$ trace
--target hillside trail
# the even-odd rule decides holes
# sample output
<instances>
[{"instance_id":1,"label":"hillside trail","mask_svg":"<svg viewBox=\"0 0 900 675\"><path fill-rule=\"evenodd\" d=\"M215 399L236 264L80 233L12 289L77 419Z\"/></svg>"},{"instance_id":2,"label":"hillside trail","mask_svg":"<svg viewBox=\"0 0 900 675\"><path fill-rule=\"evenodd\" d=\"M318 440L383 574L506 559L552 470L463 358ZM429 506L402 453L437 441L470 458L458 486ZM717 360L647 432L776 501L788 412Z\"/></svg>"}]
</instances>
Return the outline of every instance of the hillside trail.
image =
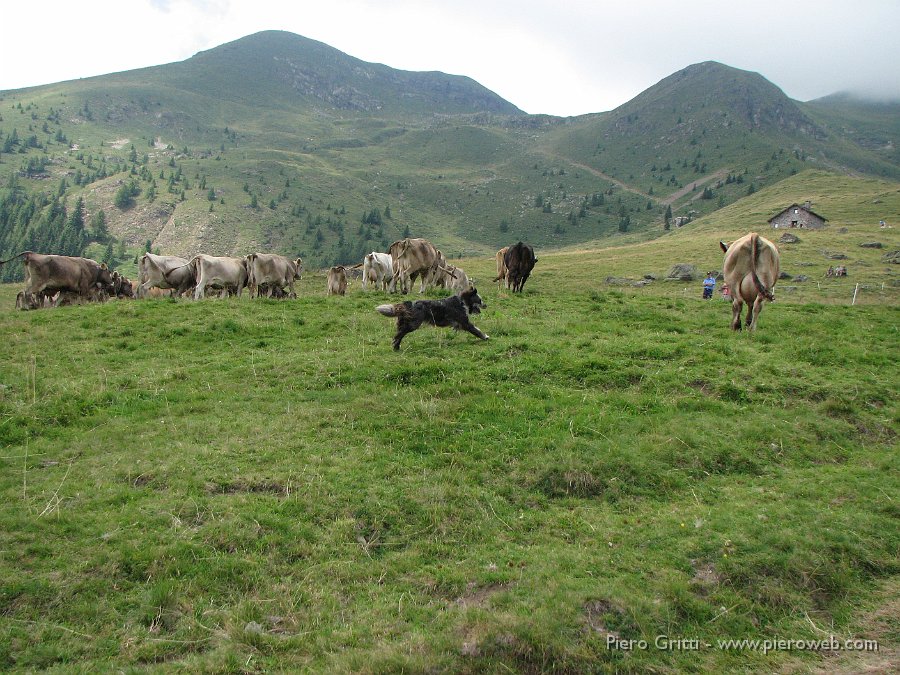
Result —
<instances>
[{"instance_id":1,"label":"hillside trail","mask_svg":"<svg viewBox=\"0 0 900 675\"><path fill-rule=\"evenodd\" d=\"M662 205L670 205L696 188L700 187L712 181L718 180L727 176L730 169L724 168L697 180L690 181L689 184L675 192L659 200Z\"/></svg>"},{"instance_id":2,"label":"hillside trail","mask_svg":"<svg viewBox=\"0 0 900 675\"><path fill-rule=\"evenodd\" d=\"M626 184L610 175L605 173L586 164L576 162L556 155L551 156L560 161L565 161L573 166L583 170L595 176L603 179L611 183L625 191L634 194L644 197L648 199L653 199L653 196L646 193Z\"/></svg>"},{"instance_id":3,"label":"hillside trail","mask_svg":"<svg viewBox=\"0 0 900 675\"><path fill-rule=\"evenodd\" d=\"M712 181L718 180L727 176L730 171L727 167L696 180L691 181L688 185L662 198L657 198L625 183L602 171L583 163L575 162L556 155L547 155L561 161L568 161L571 165L609 182L627 192L652 200L656 199L662 206L668 206L695 189L695 187L700 187Z\"/></svg>"}]
</instances>

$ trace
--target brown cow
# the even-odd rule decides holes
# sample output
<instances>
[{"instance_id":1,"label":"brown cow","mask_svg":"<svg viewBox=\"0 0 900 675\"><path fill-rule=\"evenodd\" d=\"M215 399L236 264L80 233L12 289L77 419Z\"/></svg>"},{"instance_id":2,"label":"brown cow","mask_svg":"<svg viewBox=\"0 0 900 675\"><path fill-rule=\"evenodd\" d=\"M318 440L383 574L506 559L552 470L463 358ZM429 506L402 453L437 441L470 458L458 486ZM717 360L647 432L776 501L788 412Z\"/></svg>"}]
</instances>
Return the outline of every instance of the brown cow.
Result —
<instances>
[{"instance_id":1,"label":"brown cow","mask_svg":"<svg viewBox=\"0 0 900 675\"><path fill-rule=\"evenodd\" d=\"M743 303L748 303L746 326L753 332L756 328L758 318L764 300L774 301L774 287L779 275L779 251L773 243L753 231L728 245L720 241L720 246L725 253L724 266L724 279L732 295L732 330L741 330L741 314Z\"/></svg>"},{"instance_id":2,"label":"brown cow","mask_svg":"<svg viewBox=\"0 0 900 675\"><path fill-rule=\"evenodd\" d=\"M132 282L128 278L116 271L114 271L112 275L113 283L111 291L112 295L119 299L130 298L134 298Z\"/></svg>"},{"instance_id":3,"label":"brown cow","mask_svg":"<svg viewBox=\"0 0 900 675\"><path fill-rule=\"evenodd\" d=\"M496 281L503 284L505 288L509 289L508 270L504 260L506 252L509 250L509 245L499 249L495 255L497 272Z\"/></svg>"},{"instance_id":4,"label":"brown cow","mask_svg":"<svg viewBox=\"0 0 900 675\"><path fill-rule=\"evenodd\" d=\"M331 295L335 294L344 296L347 288L347 281L346 268L343 266L334 266L329 269L327 276L327 294Z\"/></svg>"},{"instance_id":5,"label":"brown cow","mask_svg":"<svg viewBox=\"0 0 900 675\"><path fill-rule=\"evenodd\" d=\"M407 238L390 244L389 251L391 256L393 273L389 291L395 292L399 280L402 293L408 293L412 284L417 277L421 277L420 292L424 292L428 283L432 283L439 274L449 273L446 267L446 263L440 251L428 240L420 238Z\"/></svg>"},{"instance_id":6,"label":"brown cow","mask_svg":"<svg viewBox=\"0 0 900 675\"><path fill-rule=\"evenodd\" d=\"M88 258L41 254L25 251L5 261L0 261L0 266L22 256L25 269L25 285L23 303L28 306L38 306L43 303L44 298L59 292L55 305L59 306L60 300L64 297L91 300L101 300L112 288L113 280L110 272L106 265Z\"/></svg>"}]
</instances>

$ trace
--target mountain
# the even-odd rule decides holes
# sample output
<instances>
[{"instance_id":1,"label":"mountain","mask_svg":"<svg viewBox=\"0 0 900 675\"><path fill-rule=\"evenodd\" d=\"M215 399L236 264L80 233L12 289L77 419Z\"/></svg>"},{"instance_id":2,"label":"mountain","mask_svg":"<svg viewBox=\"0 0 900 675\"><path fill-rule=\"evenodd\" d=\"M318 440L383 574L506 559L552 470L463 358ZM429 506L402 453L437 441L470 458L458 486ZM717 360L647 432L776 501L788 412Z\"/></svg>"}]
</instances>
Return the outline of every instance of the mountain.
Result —
<instances>
[{"instance_id":1,"label":"mountain","mask_svg":"<svg viewBox=\"0 0 900 675\"><path fill-rule=\"evenodd\" d=\"M839 93L809 102L803 106L810 116L818 120L822 127L848 139L865 151L870 151L886 162L896 165L900 164L900 101L880 101L868 99L849 93Z\"/></svg>"},{"instance_id":2,"label":"mountain","mask_svg":"<svg viewBox=\"0 0 900 675\"><path fill-rule=\"evenodd\" d=\"M436 72L408 72L361 61L320 42L282 31L264 31L201 53L169 69L156 71L163 83L210 96L266 107L325 104L336 109L380 114L389 116L432 113L453 114L486 111L504 114L523 114L519 109L469 78Z\"/></svg>"},{"instance_id":3,"label":"mountain","mask_svg":"<svg viewBox=\"0 0 900 675\"><path fill-rule=\"evenodd\" d=\"M364 62L318 42L288 33L268 30L201 53L181 62L0 94L0 255L24 248L67 253L94 239L90 254L123 261L148 246L176 254L241 254L260 249L302 256L313 266L353 261L408 234L431 238L449 255L488 253L519 238L542 248L568 246L588 241L648 239L663 233L664 212L706 214L811 167L899 178L897 125L890 110L827 99L804 104L791 100L762 76L712 62L693 65L671 75L614 111L571 118L529 116L469 78L436 73L413 73Z\"/></svg>"},{"instance_id":4,"label":"mountain","mask_svg":"<svg viewBox=\"0 0 900 675\"><path fill-rule=\"evenodd\" d=\"M850 116L847 109L797 103L761 75L713 62L694 64L666 78L612 112L558 130L554 135L554 151L649 195L667 194L663 199L677 208L707 212L739 197L751 185L770 184L811 166L839 171L853 170L900 179L900 158L859 146L850 136ZM887 145L889 138L900 139L896 122L878 118L866 111L856 118L857 128L881 129L881 141ZM715 195L715 200L700 200L706 187Z\"/></svg>"}]
</instances>

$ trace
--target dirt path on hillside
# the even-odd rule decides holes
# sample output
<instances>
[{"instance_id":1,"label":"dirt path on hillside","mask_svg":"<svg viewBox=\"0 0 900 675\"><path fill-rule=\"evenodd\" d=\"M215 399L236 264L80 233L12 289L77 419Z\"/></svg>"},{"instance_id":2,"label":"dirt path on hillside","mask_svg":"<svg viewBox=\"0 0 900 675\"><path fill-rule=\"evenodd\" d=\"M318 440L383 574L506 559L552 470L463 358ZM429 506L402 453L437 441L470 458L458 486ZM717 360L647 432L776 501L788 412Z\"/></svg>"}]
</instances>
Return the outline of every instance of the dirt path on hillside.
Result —
<instances>
[{"instance_id":1,"label":"dirt path on hillside","mask_svg":"<svg viewBox=\"0 0 900 675\"><path fill-rule=\"evenodd\" d=\"M684 187L666 197L659 200L661 204L668 206L683 196L694 190L695 186L698 188L712 181L718 180L727 176L730 170L726 168L713 173L699 179L691 181Z\"/></svg>"},{"instance_id":2,"label":"dirt path on hillside","mask_svg":"<svg viewBox=\"0 0 900 675\"><path fill-rule=\"evenodd\" d=\"M575 162L557 155L547 155L559 161L564 161L597 177L607 181L627 192L641 196L650 200L658 201L662 206L668 206L693 190L695 186L699 188L707 183L721 179L728 175L730 169L724 168L700 178L689 182L686 186L662 198L658 198L635 188L605 173L586 164Z\"/></svg>"},{"instance_id":3,"label":"dirt path on hillside","mask_svg":"<svg viewBox=\"0 0 900 675\"><path fill-rule=\"evenodd\" d=\"M570 160L564 160L576 167L584 170L595 176L603 179L626 191L652 200L653 196L639 190L622 182L606 173L582 163L573 162ZM556 158L562 161L565 159L561 157Z\"/></svg>"}]
</instances>

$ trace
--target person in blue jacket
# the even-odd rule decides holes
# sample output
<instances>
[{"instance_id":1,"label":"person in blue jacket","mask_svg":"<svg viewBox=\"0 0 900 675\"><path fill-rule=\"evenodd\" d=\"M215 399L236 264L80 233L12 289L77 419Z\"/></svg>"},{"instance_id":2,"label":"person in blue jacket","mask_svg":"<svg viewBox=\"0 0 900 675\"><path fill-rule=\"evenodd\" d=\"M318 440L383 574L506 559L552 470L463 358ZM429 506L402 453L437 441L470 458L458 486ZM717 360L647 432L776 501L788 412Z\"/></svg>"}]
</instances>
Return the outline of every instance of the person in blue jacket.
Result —
<instances>
[{"instance_id":1,"label":"person in blue jacket","mask_svg":"<svg viewBox=\"0 0 900 675\"><path fill-rule=\"evenodd\" d=\"M716 282L716 278L714 273L710 272L704 280L703 283L703 299L711 299L715 288Z\"/></svg>"}]
</instances>

